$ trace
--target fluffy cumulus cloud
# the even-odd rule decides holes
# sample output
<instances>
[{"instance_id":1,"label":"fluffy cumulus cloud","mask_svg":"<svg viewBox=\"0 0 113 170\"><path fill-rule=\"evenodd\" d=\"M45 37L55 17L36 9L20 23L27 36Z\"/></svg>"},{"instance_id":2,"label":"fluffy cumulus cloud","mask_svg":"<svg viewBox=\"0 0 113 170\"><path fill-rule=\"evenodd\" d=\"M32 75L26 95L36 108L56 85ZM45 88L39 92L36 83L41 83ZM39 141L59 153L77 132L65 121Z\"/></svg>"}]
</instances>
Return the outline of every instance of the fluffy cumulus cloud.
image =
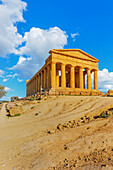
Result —
<instances>
[{"instance_id":1,"label":"fluffy cumulus cloud","mask_svg":"<svg viewBox=\"0 0 113 170\"><path fill-rule=\"evenodd\" d=\"M109 72L107 69L103 69L103 70L98 72L99 85L99 89L102 91L107 91L111 89L113 90L113 72Z\"/></svg>"},{"instance_id":2,"label":"fluffy cumulus cloud","mask_svg":"<svg viewBox=\"0 0 113 170\"><path fill-rule=\"evenodd\" d=\"M58 48L63 48L66 43L67 45L67 36L65 31L62 31L60 28L56 27L47 29L49 30L45 30L38 28L33 28L35 27L31 28L30 32L26 32L24 38L25 42L26 40L26 45L20 49L20 53L22 54L31 55L29 56L33 56L37 57L35 56L41 57L41 58L46 56L47 55L49 50L51 49Z\"/></svg>"},{"instance_id":3,"label":"fluffy cumulus cloud","mask_svg":"<svg viewBox=\"0 0 113 170\"><path fill-rule=\"evenodd\" d=\"M19 22L24 22L23 14L23 10L25 10L27 5L26 3L20 0L0 0L0 57L5 57L9 54L14 53L15 55L18 51L17 49L18 47L23 41L22 35L19 34L17 28L16 23Z\"/></svg>"},{"instance_id":4,"label":"fluffy cumulus cloud","mask_svg":"<svg viewBox=\"0 0 113 170\"><path fill-rule=\"evenodd\" d=\"M113 90L113 72L109 72L107 68L106 70L105 67L103 70L99 70L98 73L98 82L99 90L103 92L107 92L109 90ZM91 75L91 80L92 88L94 88L94 71ZM86 83L86 88L87 86L87 76L86 74L85 81L86 79L85 85Z\"/></svg>"},{"instance_id":5,"label":"fluffy cumulus cloud","mask_svg":"<svg viewBox=\"0 0 113 170\"><path fill-rule=\"evenodd\" d=\"M2 70L0 70L0 77L3 78L3 82L5 82L9 79L13 79L17 76L19 76L17 79L18 82L22 82L24 78L25 79L29 78L38 71L40 67L44 64L44 60L49 56L48 52L52 49L62 49L67 44L67 40L68 36L65 31L64 31L57 27L50 28L46 30L38 28L32 27L29 32L25 32L24 36L22 38L22 35L18 33L17 24L19 22L25 22L24 18L23 17L23 11L26 10L27 4L21 0L0 0L0 57L6 57L7 55L12 53L18 55L19 57L17 64L13 66L10 70L14 70L18 73L6 75L5 77L5 72ZM113 72L109 72L107 69L103 69L103 70L98 72L99 82L99 89L102 91L106 91L110 89L113 89ZM79 35L78 31L77 33L73 33L70 35L74 42L77 35L78 37ZM6 91L10 91L11 90L7 87L6 86ZM24 41L24 45L20 47L20 46Z\"/></svg>"},{"instance_id":6,"label":"fluffy cumulus cloud","mask_svg":"<svg viewBox=\"0 0 113 170\"><path fill-rule=\"evenodd\" d=\"M0 57L6 57L6 56L11 54L15 54L19 56L19 60L17 64L12 67L13 70L17 70L17 72L22 80L22 78L28 78L32 76L44 63L44 59L48 57L48 53L50 49L59 48L63 48L67 43L67 36L66 32L61 30L60 28L56 27L45 30L39 28L35 28L35 27L31 28L29 32L26 32L24 36L22 38L22 35L18 32L17 25L18 22L25 22L24 18L23 17L23 11L26 10L27 4L21 0L0 0ZM20 48L19 48L24 41L25 45ZM7 81L5 77L3 82ZM2 75L1 73L0 71L0 75Z\"/></svg>"},{"instance_id":7,"label":"fluffy cumulus cloud","mask_svg":"<svg viewBox=\"0 0 113 170\"><path fill-rule=\"evenodd\" d=\"M36 72L41 67L43 63L44 65L44 60L47 58L49 54L47 53L52 49L58 48L60 49L64 47L67 43L67 39L68 37L65 31L63 31L59 28L57 27L49 28L48 30L44 30L39 28L34 28L34 27L28 32L26 32L24 37L25 45L19 49L18 54L22 55L26 55L27 57L20 56L18 63L14 66L11 69L19 71L21 79L22 78L28 78Z\"/></svg>"}]
</instances>

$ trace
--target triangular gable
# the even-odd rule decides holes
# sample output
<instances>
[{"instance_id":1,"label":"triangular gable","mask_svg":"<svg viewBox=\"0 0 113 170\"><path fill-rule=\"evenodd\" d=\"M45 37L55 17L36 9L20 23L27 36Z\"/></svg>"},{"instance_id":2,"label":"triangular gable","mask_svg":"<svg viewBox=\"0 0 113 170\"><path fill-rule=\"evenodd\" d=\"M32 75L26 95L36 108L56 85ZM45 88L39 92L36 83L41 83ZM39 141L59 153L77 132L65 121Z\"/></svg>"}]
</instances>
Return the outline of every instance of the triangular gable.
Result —
<instances>
[{"instance_id":1,"label":"triangular gable","mask_svg":"<svg viewBox=\"0 0 113 170\"><path fill-rule=\"evenodd\" d=\"M90 55L79 49L52 49L52 51L51 49L49 53L55 53L63 55L66 55L71 57L78 58L84 60L86 60L94 62L99 62L99 60L95 58Z\"/></svg>"}]
</instances>

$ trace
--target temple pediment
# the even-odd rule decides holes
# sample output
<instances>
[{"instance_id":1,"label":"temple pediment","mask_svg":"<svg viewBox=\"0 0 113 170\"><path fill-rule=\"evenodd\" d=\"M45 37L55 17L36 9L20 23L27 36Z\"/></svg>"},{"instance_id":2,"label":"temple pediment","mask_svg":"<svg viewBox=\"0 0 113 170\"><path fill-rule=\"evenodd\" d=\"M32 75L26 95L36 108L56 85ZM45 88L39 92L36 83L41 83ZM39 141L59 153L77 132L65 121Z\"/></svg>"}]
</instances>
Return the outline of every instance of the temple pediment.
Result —
<instances>
[{"instance_id":1,"label":"temple pediment","mask_svg":"<svg viewBox=\"0 0 113 170\"><path fill-rule=\"evenodd\" d=\"M95 58L83 51L79 49L52 49L52 51L51 49L49 53L51 54L52 53L61 54L59 55L69 56L75 58L77 58L83 60L95 62L99 62L99 60Z\"/></svg>"}]
</instances>

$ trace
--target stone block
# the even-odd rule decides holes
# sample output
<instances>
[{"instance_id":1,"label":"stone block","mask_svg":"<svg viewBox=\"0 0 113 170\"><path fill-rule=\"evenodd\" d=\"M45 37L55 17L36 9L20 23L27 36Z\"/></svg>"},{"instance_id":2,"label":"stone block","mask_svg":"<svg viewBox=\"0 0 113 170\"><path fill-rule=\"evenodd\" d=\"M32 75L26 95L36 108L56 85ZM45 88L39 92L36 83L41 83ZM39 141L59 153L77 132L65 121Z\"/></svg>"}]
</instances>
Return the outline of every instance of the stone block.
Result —
<instances>
[{"instance_id":1,"label":"stone block","mask_svg":"<svg viewBox=\"0 0 113 170\"><path fill-rule=\"evenodd\" d=\"M14 116L18 114L23 114L23 110L22 106L16 107L18 106L12 106L11 108L10 106L9 112L10 116Z\"/></svg>"}]
</instances>

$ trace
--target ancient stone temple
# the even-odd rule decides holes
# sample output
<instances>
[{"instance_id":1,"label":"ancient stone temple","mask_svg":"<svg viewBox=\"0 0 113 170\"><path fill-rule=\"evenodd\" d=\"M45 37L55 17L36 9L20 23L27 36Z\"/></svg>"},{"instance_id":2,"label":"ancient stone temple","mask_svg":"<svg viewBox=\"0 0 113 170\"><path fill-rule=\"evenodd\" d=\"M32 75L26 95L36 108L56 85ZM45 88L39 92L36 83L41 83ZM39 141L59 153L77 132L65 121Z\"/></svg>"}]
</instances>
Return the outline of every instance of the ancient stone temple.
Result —
<instances>
[{"instance_id":1,"label":"ancient stone temple","mask_svg":"<svg viewBox=\"0 0 113 170\"><path fill-rule=\"evenodd\" d=\"M101 93L98 89L98 74L97 76L98 68L98 64L99 60L79 49L54 49L49 52L50 53L49 57L45 60L45 64L44 65L31 79L26 81L27 92L27 96L30 96L38 93L42 88L44 92L48 92L47 91L51 94L65 94L86 95L100 95ZM93 85L91 82L91 78L93 75Z\"/></svg>"}]
</instances>

